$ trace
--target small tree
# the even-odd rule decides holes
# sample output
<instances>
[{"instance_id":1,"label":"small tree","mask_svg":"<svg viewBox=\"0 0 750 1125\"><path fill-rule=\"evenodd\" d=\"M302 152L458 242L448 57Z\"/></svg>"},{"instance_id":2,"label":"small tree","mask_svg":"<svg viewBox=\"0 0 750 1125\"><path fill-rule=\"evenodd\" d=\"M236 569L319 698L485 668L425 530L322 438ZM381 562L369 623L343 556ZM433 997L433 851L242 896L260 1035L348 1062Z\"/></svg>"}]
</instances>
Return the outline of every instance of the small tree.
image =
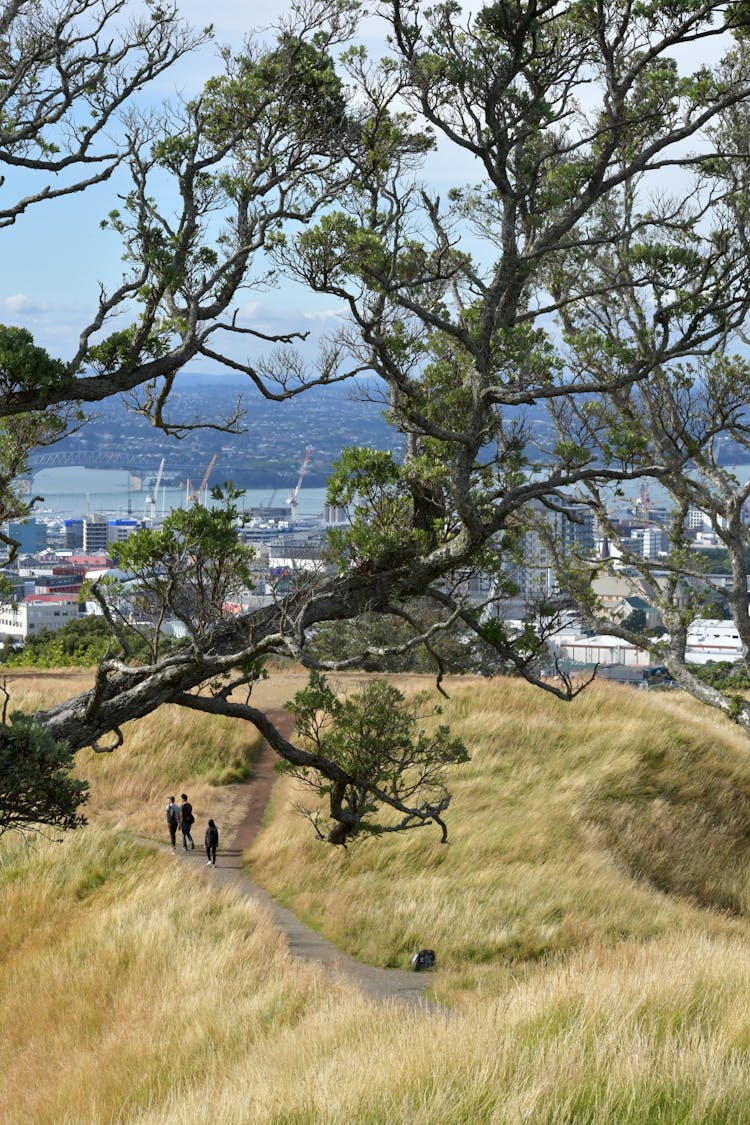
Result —
<instances>
[{"instance_id":1,"label":"small tree","mask_svg":"<svg viewBox=\"0 0 750 1125\"><path fill-rule=\"evenodd\" d=\"M444 781L447 766L469 761L465 745L442 723L430 734L419 728L420 713L426 697L423 692L408 700L395 686L383 680L374 680L342 701L320 673L312 673L307 687L297 693L287 707L295 716L295 732L313 747L314 754L327 762L325 774L313 764L302 766L284 763L284 771L292 774L328 803L329 817L316 810L300 809L308 816L320 838L341 845L363 833L377 835L437 823L442 829L442 843L447 840L447 828L441 816L452 799ZM384 805L397 811L401 818L390 824L377 819ZM340 767L341 776L332 776L331 764Z\"/></svg>"},{"instance_id":2,"label":"small tree","mask_svg":"<svg viewBox=\"0 0 750 1125\"><path fill-rule=\"evenodd\" d=\"M189 508L173 510L159 528L142 528L117 548L117 563L133 577L126 583L112 580L106 576L90 588L127 656L131 654L134 641L149 645L152 660L158 659L163 625L169 615L184 624L195 650L200 651L208 633L226 614L225 604L251 585L249 566L255 552L238 541L237 526L240 516L236 501L242 492L230 486L212 488L212 498L221 503L210 509L198 503ZM140 627L133 624L128 611L136 604L149 624Z\"/></svg>"}]
</instances>

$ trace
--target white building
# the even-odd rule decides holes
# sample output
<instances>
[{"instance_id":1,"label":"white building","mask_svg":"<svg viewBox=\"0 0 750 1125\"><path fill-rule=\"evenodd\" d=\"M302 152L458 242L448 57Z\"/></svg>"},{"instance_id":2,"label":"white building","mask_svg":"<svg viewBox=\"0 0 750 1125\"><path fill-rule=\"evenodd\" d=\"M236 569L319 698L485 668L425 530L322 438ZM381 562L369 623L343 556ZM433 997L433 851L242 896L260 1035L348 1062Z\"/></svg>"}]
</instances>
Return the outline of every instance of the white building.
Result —
<instances>
[{"instance_id":1,"label":"white building","mask_svg":"<svg viewBox=\"0 0 750 1125\"><path fill-rule=\"evenodd\" d=\"M584 664L647 666L653 662L653 658L647 653L619 638L608 635L598 635L558 641L560 655L562 659Z\"/></svg>"},{"instance_id":2,"label":"white building","mask_svg":"<svg viewBox=\"0 0 750 1125\"><path fill-rule=\"evenodd\" d=\"M50 595L32 595L17 604L4 605L0 607L0 636L16 639L23 639L44 629L55 631L81 616L82 608L79 604L77 595Z\"/></svg>"},{"instance_id":3,"label":"white building","mask_svg":"<svg viewBox=\"0 0 750 1125\"><path fill-rule=\"evenodd\" d=\"M335 526L348 525L350 521L346 510L344 507L333 505L326 503L323 510L323 518L326 526Z\"/></svg>"},{"instance_id":4,"label":"white building","mask_svg":"<svg viewBox=\"0 0 750 1125\"><path fill-rule=\"evenodd\" d=\"M712 521L709 514L696 507L691 506L688 510L684 523L685 529L697 532L702 532L714 534ZM723 516L718 516L717 521L720 527L727 528L727 519Z\"/></svg>"},{"instance_id":5,"label":"white building","mask_svg":"<svg viewBox=\"0 0 750 1125\"><path fill-rule=\"evenodd\" d=\"M112 543L123 542L138 530L140 526L138 520L131 518L117 518L108 520L107 542Z\"/></svg>"},{"instance_id":6,"label":"white building","mask_svg":"<svg viewBox=\"0 0 750 1125\"><path fill-rule=\"evenodd\" d=\"M725 662L734 662L742 658L742 647L736 625L732 620L710 619L695 619L688 630L686 656L689 662L702 664L710 661Z\"/></svg>"},{"instance_id":7,"label":"white building","mask_svg":"<svg viewBox=\"0 0 750 1125\"><path fill-rule=\"evenodd\" d=\"M640 666L652 664L654 660L653 656L616 637L604 635L597 636L571 635L574 630L561 631L554 639L552 649L563 659L585 664ZM742 658L741 642L734 622L728 620L696 619L689 628L687 636L686 659L689 663L704 664L710 661L721 662L734 662Z\"/></svg>"},{"instance_id":8,"label":"white building","mask_svg":"<svg viewBox=\"0 0 750 1125\"><path fill-rule=\"evenodd\" d=\"M645 559L655 559L669 551L669 541L666 533L661 526L649 526L641 529L633 529L629 538L626 542L628 547L635 553L642 555Z\"/></svg>"}]
</instances>

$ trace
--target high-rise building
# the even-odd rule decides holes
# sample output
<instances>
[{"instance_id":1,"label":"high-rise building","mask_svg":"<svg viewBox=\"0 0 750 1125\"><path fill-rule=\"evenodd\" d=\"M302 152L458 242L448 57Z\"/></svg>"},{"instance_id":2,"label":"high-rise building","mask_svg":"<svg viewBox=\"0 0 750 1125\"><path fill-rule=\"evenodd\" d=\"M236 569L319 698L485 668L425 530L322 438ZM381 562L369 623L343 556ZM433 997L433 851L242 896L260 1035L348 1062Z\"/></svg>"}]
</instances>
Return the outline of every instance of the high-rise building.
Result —
<instances>
[{"instance_id":1,"label":"high-rise building","mask_svg":"<svg viewBox=\"0 0 750 1125\"><path fill-rule=\"evenodd\" d=\"M80 518L76 519L64 519L65 548L69 550L79 550L83 548L83 519Z\"/></svg>"},{"instance_id":2,"label":"high-rise building","mask_svg":"<svg viewBox=\"0 0 750 1125\"><path fill-rule=\"evenodd\" d=\"M595 540L595 517L593 511L585 505L570 504L555 510L548 509L542 505L535 503L532 508L536 525L525 532L522 543L524 559L523 564L514 574L520 593L528 603L553 596L559 592L559 583L554 564L556 555L563 559L568 558L575 553L585 557L594 557L596 553Z\"/></svg>"},{"instance_id":3,"label":"high-rise building","mask_svg":"<svg viewBox=\"0 0 750 1125\"><path fill-rule=\"evenodd\" d=\"M139 524L137 520L133 518L117 518L108 520L108 543L123 542L139 528Z\"/></svg>"},{"instance_id":4,"label":"high-rise building","mask_svg":"<svg viewBox=\"0 0 750 1125\"><path fill-rule=\"evenodd\" d=\"M93 514L83 518L83 549L86 554L102 553L106 555L109 542L109 522L106 516Z\"/></svg>"},{"instance_id":5,"label":"high-rise building","mask_svg":"<svg viewBox=\"0 0 750 1125\"><path fill-rule=\"evenodd\" d=\"M34 554L44 549L47 544L46 525L37 523L36 518L30 517L25 520L10 521L5 525L5 532L9 538L19 543L18 554Z\"/></svg>"}]
</instances>

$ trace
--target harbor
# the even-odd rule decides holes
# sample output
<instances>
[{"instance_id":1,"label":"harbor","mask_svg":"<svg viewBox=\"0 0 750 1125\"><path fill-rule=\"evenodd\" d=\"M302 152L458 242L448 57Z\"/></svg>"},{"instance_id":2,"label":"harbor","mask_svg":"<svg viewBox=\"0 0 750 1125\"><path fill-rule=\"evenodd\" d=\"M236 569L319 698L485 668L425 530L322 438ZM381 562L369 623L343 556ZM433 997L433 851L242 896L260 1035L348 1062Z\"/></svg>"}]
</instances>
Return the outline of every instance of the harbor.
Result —
<instances>
[{"instance_id":1,"label":"harbor","mask_svg":"<svg viewBox=\"0 0 750 1125\"><path fill-rule=\"evenodd\" d=\"M145 478L138 490L133 487L130 472L122 469L105 469L99 470L77 467L60 467L38 471L31 480L30 495L40 497L32 513L40 520L80 518L94 513L115 517L131 517L139 520L162 517L174 509L185 507L188 502L187 488L166 484L152 494L153 482ZM291 509L291 505L284 503L290 495L267 489L247 489L238 502L239 509L249 513L251 509ZM326 488L300 488L296 497L297 518L306 520L317 517L322 521L326 497ZM213 503L208 489L204 489L199 499L209 506Z\"/></svg>"}]
</instances>

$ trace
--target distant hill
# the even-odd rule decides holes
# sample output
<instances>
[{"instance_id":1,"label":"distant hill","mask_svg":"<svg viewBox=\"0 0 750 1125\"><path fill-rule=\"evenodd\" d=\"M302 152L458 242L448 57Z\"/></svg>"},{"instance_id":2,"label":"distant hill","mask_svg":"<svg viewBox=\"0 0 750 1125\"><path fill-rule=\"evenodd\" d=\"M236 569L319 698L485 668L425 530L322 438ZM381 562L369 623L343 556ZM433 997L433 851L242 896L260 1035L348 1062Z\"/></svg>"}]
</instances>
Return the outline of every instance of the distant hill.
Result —
<instances>
[{"instance_id":1,"label":"distant hill","mask_svg":"<svg viewBox=\"0 0 750 1125\"><path fill-rule=\"evenodd\" d=\"M335 384L325 387L315 387L292 399L280 402L266 400L249 380L239 376L185 372L178 376L167 413L170 423L194 427L221 419L229 420L240 407L244 412L241 433L226 433L213 429L191 428L182 439L164 434L127 406L127 398L109 398L96 406L88 423L50 449L36 451L29 460L33 470L63 464L81 464L92 468L122 466L138 476L153 477L163 456L166 482L199 482L214 453L218 457L212 481L230 479L243 487L293 488L308 445L313 448L304 481L307 487L323 487L341 450L348 444L400 451L400 438L383 417L384 403L372 399L377 392L374 384Z\"/></svg>"}]
</instances>

